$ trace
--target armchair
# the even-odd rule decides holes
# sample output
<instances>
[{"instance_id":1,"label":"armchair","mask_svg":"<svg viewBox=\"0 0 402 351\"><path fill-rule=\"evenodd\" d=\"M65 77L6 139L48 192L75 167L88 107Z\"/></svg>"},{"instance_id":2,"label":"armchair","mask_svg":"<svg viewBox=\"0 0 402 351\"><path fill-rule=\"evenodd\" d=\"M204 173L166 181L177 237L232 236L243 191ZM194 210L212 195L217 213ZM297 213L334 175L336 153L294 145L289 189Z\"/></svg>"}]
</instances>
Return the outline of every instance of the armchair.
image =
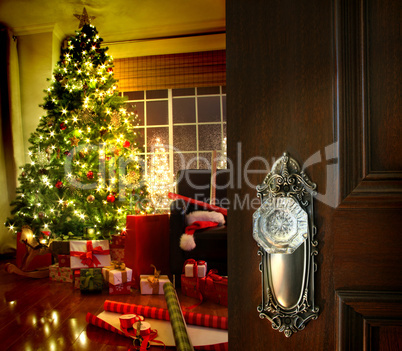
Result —
<instances>
[{"instance_id":1,"label":"armchair","mask_svg":"<svg viewBox=\"0 0 402 351\"><path fill-rule=\"evenodd\" d=\"M194 233L194 239L196 243L196 247L190 251L185 251L180 248L180 238L185 231L186 223L186 214L194 211L205 210L205 209L193 204L192 205L181 199L172 201L170 208L170 267L172 275L175 276L176 285L180 285L180 277L185 260L191 258L197 260L206 260L209 269L216 268L220 275L227 275L227 228L226 223L222 226L199 230ZM203 202L210 203L210 194L211 170L188 169L179 171L177 175L176 193ZM217 170L216 179L216 200L214 204L227 209L227 190L229 178L229 170Z\"/></svg>"}]
</instances>

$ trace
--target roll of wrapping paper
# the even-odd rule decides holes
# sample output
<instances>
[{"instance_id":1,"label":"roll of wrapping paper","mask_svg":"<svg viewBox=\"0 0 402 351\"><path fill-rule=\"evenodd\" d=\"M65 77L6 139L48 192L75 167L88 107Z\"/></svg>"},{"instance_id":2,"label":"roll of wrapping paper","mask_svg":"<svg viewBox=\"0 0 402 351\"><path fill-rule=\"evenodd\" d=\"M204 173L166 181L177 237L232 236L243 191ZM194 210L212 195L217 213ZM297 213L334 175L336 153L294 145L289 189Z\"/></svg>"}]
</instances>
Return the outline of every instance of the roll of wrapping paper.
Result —
<instances>
[{"instance_id":1,"label":"roll of wrapping paper","mask_svg":"<svg viewBox=\"0 0 402 351\"><path fill-rule=\"evenodd\" d=\"M174 337L177 350L180 351L190 351L194 350L188 335L186 324L179 304L176 292L172 284L169 282L164 284L163 288L168 308L170 320L172 327Z\"/></svg>"},{"instance_id":2,"label":"roll of wrapping paper","mask_svg":"<svg viewBox=\"0 0 402 351\"><path fill-rule=\"evenodd\" d=\"M169 313L167 309L132 304L116 302L108 300L106 300L104 304L104 310L106 311L118 313L123 314L134 314L141 315L148 318L152 318L162 320L170 320ZM183 311L183 315L185 320L187 324L207 327L226 330L228 329L228 318L226 317L213 316L211 315L198 313Z\"/></svg>"}]
</instances>

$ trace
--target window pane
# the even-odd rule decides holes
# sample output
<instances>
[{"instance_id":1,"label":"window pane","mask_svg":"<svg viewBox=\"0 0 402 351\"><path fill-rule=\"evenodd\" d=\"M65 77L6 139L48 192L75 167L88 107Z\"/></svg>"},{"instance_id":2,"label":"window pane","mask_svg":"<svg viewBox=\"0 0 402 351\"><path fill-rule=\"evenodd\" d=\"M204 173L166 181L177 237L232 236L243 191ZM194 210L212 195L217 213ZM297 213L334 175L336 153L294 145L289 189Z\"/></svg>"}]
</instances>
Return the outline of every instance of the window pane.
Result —
<instances>
[{"instance_id":1,"label":"window pane","mask_svg":"<svg viewBox=\"0 0 402 351\"><path fill-rule=\"evenodd\" d=\"M204 95L219 94L220 92L220 87L218 86L214 86L216 87L201 87L197 88L197 94L200 95Z\"/></svg>"},{"instance_id":2,"label":"window pane","mask_svg":"<svg viewBox=\"0 0 402 351\"><path fill-rule=\"evenodd\" d=\"M172 95L173 97L180 96L194 96L195 94L195 88L184 88L180 89L172 89Z\"/></svg>"},{"instance_id":3,"label":"window pane","mask_svg":"<svg viewBox=\"0 0 402 351\"><path fill-rule=\"evenodd\" d=\"M195 98L181 98L179 99L173 99L173 123L194 123L196 122L195 113Z\"/></svg>"},{"instance_id":4,"label":"window pane","mask_svg":"<svg viewBox=\"0 0 402 351\"><path fill-rule=\"evenodd\" d=\"M213 97L202 97L198 98L198 122L219 122L221 121L220 112L220 98L219 96L215 96Z\"/></svg>"},{"instance_id":5,"label":"window pane","mask_svg":"<svg viewBox=\"0 0 402 351\"><path fill-rule=\"evenodd\" d=\"M149 99L154 99L167 98L168 96L168 90L150 90L146 91L146 98Z\"/></svg>"},{"instance_id":6,"label":"window pane","mask_svg":"<svg viewBox=\"0 0 402 351\"><path fill-rule=\"evenodd\" d=\"M217 125L199 125L198 129L199 143L199 150L220 150L222 146L221 131L221 125L219 124Z\"/></svg>"},{"instance_id":7,"label":"window pane","mask_svg":"<svg viewBox=\"0 0 402 351\"><path fill-rule=\"evenodd\" d=\"M202 152L204 153L199 153L199 169L211 169L212 152L207 152L209 153Z\"/></svg>"},{"instance_id":8,"label":"window pane","mask_svg":"<svg viewBox=\"0 0 402 351\"><path fill-rule=\"evenodd\" d=\"M153 147L157 142L158 137L159 139L159 143L161 143L164 145L168 146L169 144L169 136L168 127L157 127L155 128L147 128L147 148L148 152L152 152L153 151Z\"/></svg>"},{"instance_id":9,"label":"window pane","mask_svg":"<svg viewBox=\"0 0 402 351\"><path fill-rule=\"evenodd\" d=\"M134 129L134 134L137 138L136 139L137 144L136 146L141 149L141 151L145 148L144 141L144 128L138 128Z\"/></svg>"},{"instance_id":10,"label":"window pane","mask_svg":"<svg viewBox=\"0 0 402 351\"><path fill-rule=\"evenodd\" d=\"M168 101L148 101L146 106L147 108L147 125L167 125L168 123Z\"/></svg>"},{"instance_id":11,"label":"window pane","mask_svg":"<svg viewBox=\"0 0 402 351\"><path fill-rule=\"evenodd\" d=\"M226 94L226 86L222 86L222 93L225 94Z\"/></svg>"},{"instance_id":12,"label":"window pane","mask_svg":"<svg viewBox=\"0 0 402 351\"><path fill-rule=\"evenodd\" d=\"M177 175L178 170L187 169L197 169L197 158L196 153L175 153L174 156L174 174Z\"/></svg>"},{"instance_id":13,"label":"window pane","mask_svg":"<svg viewBox=\"0 0 402 351\"><path fill-rule=\"evenodd\" d=\"M176 150L179 151L192 151L196 150L196 126L174 126L173 129L173 144Z\"/></svg>"},{"instance_id":14,"label":"window pane","mask_svg":"<svg viewBox=\"0 0 402 351\"><path fill-rule=\"evenodd\" d=\"M226 96L222 96L222 105L223 121L224 121L228 120L226 118Z\"/></svg>"},{"instance_id":15,"label":"window pane","mask_svg":"<svg viewBox=\"0 0 402 351\"><path fill-rule=\"evenodd\" d=\"M124 92L123 95L126 96L127 96L128 100L140 100L144 99L144 91L136 91L134 92Z\"/></svg>"},{"instance_id":16,"label":"window pane","mask_svg":"<svg viewBox=\"0 0 402 351\"><path fill-rule=\"evenodd\" d=\"M135 103L128 103L127 106L127 110L136 114L138 117L137 122L138 120L138 125L144 126L144 103L142 102L137 102Z\"/></svg>"}]
</instances>

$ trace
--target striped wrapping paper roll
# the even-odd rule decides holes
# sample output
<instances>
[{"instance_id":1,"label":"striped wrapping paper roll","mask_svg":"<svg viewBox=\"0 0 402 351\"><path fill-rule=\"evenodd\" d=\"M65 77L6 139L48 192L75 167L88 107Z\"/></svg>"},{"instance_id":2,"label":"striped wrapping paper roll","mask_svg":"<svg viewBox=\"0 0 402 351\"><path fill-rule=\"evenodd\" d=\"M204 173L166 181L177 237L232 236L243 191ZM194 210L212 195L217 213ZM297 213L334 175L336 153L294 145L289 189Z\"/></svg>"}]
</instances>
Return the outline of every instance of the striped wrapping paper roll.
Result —
<instances>
[{"instance_id":1,"label":"striped wrapping paper roll","mask_svg":"<svg viewBox=\"0 0 402 351\"><path fill-rule=\"evenodd\" d=\"M88 323L99 327L115 333L126 336L126 334L113 326L94 315L88 312L86 316L86 322Z\"/></svg>"},{"instance_id":2,"label":"striped wrapping paper roll","mask_svg":"<svg viewBox=\"0 0 402 351\"><path fill-rule=\"evenodd\" d=\"M167 304L174 337L177 350L180 351L193 351L194 349L188 336L186 325L175 290L172 284L169 282L163 286L165 297Z\"/></svg>"},{"instance_id":3,"label":"striped wrapping paper roll","mask_svg":"<svg viewBox=\"0 0 402 351\"><path fill-rule=\"evenodd\" d=\"M131 304L117 302L106 300L104 304L104 310L107 311L123 314L136 314L141 315L148 318L152 318L162 320L170 320L168 310L160 308ZM183 315L185 320L187 324L191 325L195 325L219 329L228 330L228 318L226 317L212 316L212 315L183 311Z\"/></svg>"}]
</instances>

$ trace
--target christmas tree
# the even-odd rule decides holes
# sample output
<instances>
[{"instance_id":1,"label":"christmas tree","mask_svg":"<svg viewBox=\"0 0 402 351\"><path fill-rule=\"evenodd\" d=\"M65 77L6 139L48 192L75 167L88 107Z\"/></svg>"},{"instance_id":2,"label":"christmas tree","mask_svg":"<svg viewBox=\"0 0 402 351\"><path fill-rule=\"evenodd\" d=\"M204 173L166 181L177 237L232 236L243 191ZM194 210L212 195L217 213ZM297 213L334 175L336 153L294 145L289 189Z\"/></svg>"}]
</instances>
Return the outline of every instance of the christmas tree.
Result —
<instances>
[{"instance_id":1,"label":"christmas tree","mask_svg":"<svg viewBox=\"0 0 402 351\"><path fill-rule=\"evenodd\" d=\"M61 51L61 58L54 70L50 85L45 94L43 108L47 114L41 117L35 132L31 133L29 152L31 162L26 164L21 171L16 199L11 203L13 218L7 219L6 226L17 233L24 226L29 226L38 240L45 233L51 233L52 237L71 235L80 236L86 227L94 228L97 237L105 238L124 229L127 213L142 214L152 211L146 198L147 188L142 176L142 165L135 126L137 117L126 109L125 99L119 94L113 74L113 58L107 54L107 48L101 48L102 41L84 8L83 16L79 16L81 29L67 41Z\"/></svg>"}]
</instances>

